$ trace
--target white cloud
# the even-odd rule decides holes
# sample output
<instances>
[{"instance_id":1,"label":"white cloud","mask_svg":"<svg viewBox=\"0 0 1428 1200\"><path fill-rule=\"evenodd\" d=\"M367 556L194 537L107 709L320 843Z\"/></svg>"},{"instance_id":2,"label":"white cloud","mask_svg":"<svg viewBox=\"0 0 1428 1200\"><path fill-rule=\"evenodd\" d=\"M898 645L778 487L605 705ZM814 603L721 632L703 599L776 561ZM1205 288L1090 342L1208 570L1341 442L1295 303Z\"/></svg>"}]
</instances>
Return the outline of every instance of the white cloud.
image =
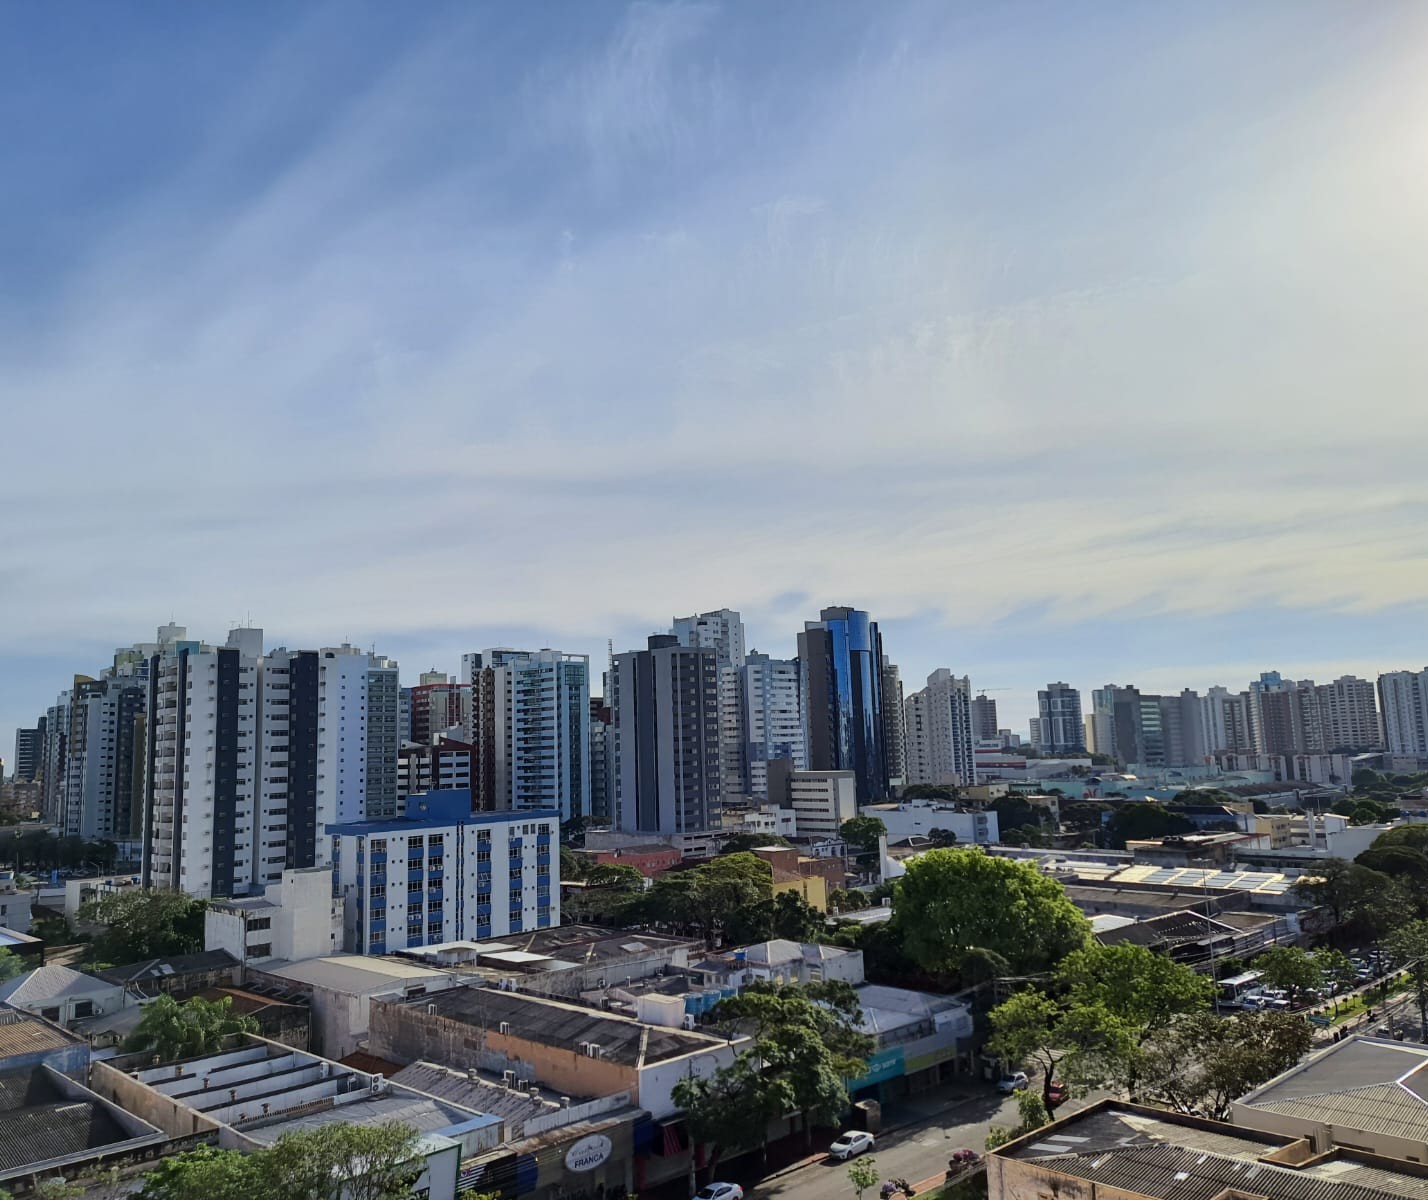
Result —
<instances>
[{"instance_id":1,"label":"white cloud","mask_svg":"<svg viewBox=\"0 0 1428 1200\"><path fill-rule=\"evenodd\" d=\"M221 207L195 208L222 162L223 129L204 160L155 189L99 246L33 341L6 347L7 457L3 653L109 630L119 640L178 610L205 631L244 609L300 641L515 624L583 636L724 602L789 618L780 596L853 599L889 619L932 613L969 627L1046 598L1058 620L1108 619L1128 608L1197 614L1263 604L1375 608L1421 599L1428 580L1421 451L1428 429L1420 314L1428 310L1423 55L1404 30L1323 67L1320 29L1217 97L1212 83L1246 54L1209 38L1156 44L1088 82L1055 39L931 26L863 34L855 56L830 50L803 89L750 56L726 9L636 5L602 43L533 63L517 93L482 90L481 29L401 57L301 156ZM437 97L464 96L450 141L465 153L428 162L418 151ZM1297 29L1288 8L1218 27L1263 48ZM284 113L234 105L231 125L245 145Z\"/></svg>"}]
</instances>

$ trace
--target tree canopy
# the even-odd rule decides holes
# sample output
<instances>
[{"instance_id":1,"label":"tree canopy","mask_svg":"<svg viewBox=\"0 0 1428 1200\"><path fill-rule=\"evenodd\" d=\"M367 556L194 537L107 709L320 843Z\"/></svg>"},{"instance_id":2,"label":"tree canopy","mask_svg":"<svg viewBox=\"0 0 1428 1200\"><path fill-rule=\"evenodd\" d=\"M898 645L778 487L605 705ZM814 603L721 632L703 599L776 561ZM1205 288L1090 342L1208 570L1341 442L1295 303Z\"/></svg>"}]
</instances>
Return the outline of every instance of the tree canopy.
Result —
<instances>
[{"instance_id":1,"label":"tree canopy","mask_svg":"<svg viewBox=\"0 0 1428 1200\"><path fill-rule=\"evenodd\" d=\"M1228 1120L1232 1102L1296 1064L1312 1046L1312 1031L1303 1017L1285 1012L1263 1011L1228 1017L1207 1012L1180 1018L1151 1043L1141 1061L1140 1098L1216 1120Z\"/></svg>"},{"instance_id":2,"label":"tree canopy","mask_svg":"<svg viewBox=\"0 0 1428 1200\"><path fill-rule=\"evenodd\" d=\"M728 1032L747 1035L751 1040L731 1064L706 1077L688 1077L675 1084L673 1100L687 1111L695 1139L715 1146L715 1158L725 1150L763 1145L769 1121L792 1112L803 1113L805 1135L810 1137L813 1124L834 1122L849 1105L846 1082L864 1075L874 1040L860 1030L862 1015L855 989L839 981L821 981L802 985L752 984L738 995L722 1001L712 1013L716 1024Z\"/></svg>"},{"instance_id":3,"label":"tree canopy","mask_svg":"<svg viewBox=\"0 0 1428 1200\"><path fill-rule=\"evenodd\" d=\"M1058 1066L1078 1082L1115 1082L1134 1091L1145 1045L1182 1017L1206 1011L1213 999L1214 985L1188 967L1135 944L1104 945L1092 943L1066 956L1044 988L1023 990L992 1011L992 1051L1013 1065L1035 1064L1043 1073L1043 1100L1052 1108L1051 1083Z\"/></svg>"},{"instance_id":4,"label":"tree canopy","mask_svg":"<svg viewBox=\"0 0 1428 1200\"><path fill-rule=\"evenodd\" d=\"M152 1051L164 1062L213 1053L222 1047L227 1038L235 1034L258 1032L257 1022L250 1016L233 1012L231 995L214 1001L193 997L181 1004L165 993L145 1006L139 1024L124 1042L126 1051Z\"/></svg>"},{"instance_id":5,"label":"tree canopy","mask_svg":"<svg viewBox=\"0 0 1428 1200\"><path fill-rule=\"evenodd\" d=\"M322 1197L346 1200L407 1200L426 1165L418 1150L418 1132L410 1126L394 1123L372 1126L347 1123L332 1123L283 1135L273 1146L248 1153L206 1147L167 1157L146 1178L138 1200L315 1200Z\"/></svg>"},{"instance_id":6,"label":"tree canopy","mask_svg":"<svg viewBox=\"0 0 1428 1200\"><path fill-rule=\"evenodd\" d=\"M892 920L908 956L923 969L948 975L957 973L974 947L992 951L1004 958L1014 975L1044 971L1073 951L1088 944L1089 924L1056 881L1041 874L1034 866L970 849L934 849L908 861L905 875L898 881Z\"/></svg>"},{"instance_id":7,"label":"tree canopy","mask_svg":"<svg viewBox=\"0 0 1428 1200\"><path fill-rule=\"evenodd\" d=\"M1305 992L1318 987L1323 978L1323 964L1301 947L1277 945L1269 948L1252 962L1252 968L1261 973L1263 981L1271 987L1284 990L1292 1004L1300 1000Z\"/></svg>"},{"instance_id":8,"label":"tree canopy","mask_svg":"<svg viewBox=\"0 0 1428 1200\"><path fill-rule=\"evenodd\" d=\"M1130 801L1117 806L1108 823L1108 832L1114 845L1123 848L1128 840L1151 839L1189 832L1194 829L1193 823L1180 812L1150 801Z\"/></svg>"},{"instance_id":9,"label":"tree canopy","mask_svg":"<svg viewBox=\"0 0 1428 1200\"><path fill-rule=\"evenodd\" d=\"M207 904L175 890L134 888L103 895L81 906L78 915L79 922L106 926L94 937L91 952L96 961L120 964L198 952L203 948L204 914Z\"/></svg>"}]
</instances>

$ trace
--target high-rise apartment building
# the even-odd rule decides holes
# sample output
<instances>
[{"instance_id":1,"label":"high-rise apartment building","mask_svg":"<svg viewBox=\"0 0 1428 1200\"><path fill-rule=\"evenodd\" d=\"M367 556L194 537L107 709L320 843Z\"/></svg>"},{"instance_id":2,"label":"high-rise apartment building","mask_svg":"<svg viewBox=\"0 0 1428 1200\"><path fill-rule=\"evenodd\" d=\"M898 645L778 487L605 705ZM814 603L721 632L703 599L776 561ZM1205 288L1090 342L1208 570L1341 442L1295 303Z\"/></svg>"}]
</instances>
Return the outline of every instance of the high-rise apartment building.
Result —
<instances>
[{"instance_id":1,"label":"high-rise apartment building","mask_svg":"<svg viewBox=\"0 0 1428 1200\"><path fill-rule=\"evenodd\" d=\"M432 671L421 674L422 683L407 690L410 710L410 738L404 739L424 744L432 744L437 735L454 733L459 737L470 730L472 719L472 687L468 684L450 682L444 674Z\"/></svg>"},{"instance_id":2,"label":"high-rise apartment building","mask_svg":"<svg viewBox=\"0 0 1428 1200\"><path fill-rule=\"evenodd\" d=\"M740 613L728 608L672 620L671 634L684 646L705 646L714 650L718 660L721 774L721 794L727 799L743 794L748 778L743 727L742 669L746 661L744 629Z\"/></svg>"},{"instance_id":3,"label":"high-rise apartment building","mask_svg":"<svg viewBox=\"0 0 1428 1200\"><path fill-rule=\"evenodd\" d=\"M674 635L651 635L647 649L614 655L610 677L610 693L615 760L614 822L619 831L651 834L677 841L681 836L719 829L722 816L718 655L713 647L681 646Z\"/></svg>"},{"instance_id":4,"label":"high-rise apartment building","mask_svg":"<svg viewBox=\"0 0 1428 1200\"><path fill-rule=\"evenodd\" d=\"M1428 757L1428 667L1420 671L1395 671L1380 675L1378 681L1379 702L1385 747L1391 755Z\"/></svg>"},{"instance_id":5,"label":"high-rise apartment building","mask_svg":"<svg viewBox=\"0 0 1428 1200\"><path fill-rule=\"evenodd\" d=\"M888 766L882 690L882 641L878 627L867 612L842 606L823 609L818 622L807 622L798 639L805 747L810 770L853 770L858 781L859 803L882 799L888 795Z\"/></svg>"},{"instance_id":6,"label":"high-rise apartment building","mask_svg":"<svg viewBox=\"0 0 1428 1200\"><path fill-rule=\"evenodd\" d=\"M1318 685L1315 689L1319 712L1321 745L1305 747L1310 752L1372 751L1382 746L1381 730L1376 703L1374 685L1367 680L1352 676L1343 676L1328 684Z\"/></svg>"},{"instance_id":7,"label":"high-rise apartment building","mask_svg":"<svg viewBox=\"0 0 1428 1200\"><path fill-rule=\"evenodd\" d=\"M996 701L983 692L973 697L971 704L972 731L974 742L991 741L999 741L999 730Z\"/></svg>"},{"instance_id":8,"label":"high-rise apartment building","mask_svg":"<svg viewBox=\"0 0 1428 1200\"><path fill-rule=\"evenodd\" d=\"M744 704L742 726L738 733L744 745L743 757L747 775L742 791L757 799L769 799L768 762L780 759L790 760L796 770L806 768L806 761L800 701L800 670L797 660L780 660L756 651L746 656L740 686Z\"/></svg>"},{"instance_id":9,"label":"high-rise apartment building","mask_svg":"<svg viewBox=\"0 0 1428 1200\"><path fill-rule=\"evenodd\" d=\"M131 676L91 680L76 680L70 712L70 729L66 740L64 833L91 839L127 840L138 836L141 831L146 693L145 680Z\"/></svg>"},{"instance_id":10,"label":"high-rise apartment building","mask_svg":"<svg viewBox=\"0 0 1428 1200\"><path fill-rule=\"evenodd\" d=\"M906 711L908 783L964 786L976 784L975 743L972 733L972 700L969 678L955 676L946 667L929 674L926 687L905 698Z\"/></svg>"},{"instance_id":11,"label":"high-rise apartment building","mask_svg":"<svg viewBox=\"0 0 1428 1200\"><path fill-rule=\"evenodd\" d=\"M881 688L884 723L884 739L889 789L895 789L907 781L907 761L904 703L904 692L899 668L883 655L881 661Z\"/></svg>"},{"instance_id":12,"label":"high-rise apartment building","mask_svg":"<svg viewBox=\"0 0 1428 1200\"><path fill-rule=\"evenodd\" d=\"M432 746L408 743L399 750L396 791L404 812L407 796L434 791L450 792L463 791L470 797L473 755L472 747L466 742L443 736Z\"/></svg>"},{"instance_id":13,"label":"high-rise apartment building","mask_svg":"<svg viewBox=\"0 0 1428 1200\"><path fill-rule=\"evenodd\" d=\"M16 730L14 764L12 770L13 777L18 781L31 782L39 778L42 768L44 750L45 720L42 716L34 727L22 728Z\"/></svg>"},{"instance_id":14,"label":"high-rise apartment building","mask_svg":"<svg viewBox=\"0 0 1428 1200\"><path fill-rule=\"evenodd\" d=\"M471 697L466 739L473 746L473 789L477 811L556 808L565 820L590 815L592 799L589 657L548 649L536 651L496 648L463 656L463 671L472 681L465 686Z\"/></svg>"},{"instance_id":15,"label":"high-rise apartment building","mask_svg":"<svg viewBox=\"0 0 1428 1200\"><path fill-rule=\"evenodd\" d=\"M143 877L147 885L174 888L202 898L244 895L280 881L284 869L327 865L331 859L327 823L393 816L396 809L398 665L347 645L313 651L263 650L262 629L234 629L222 647L182 639L164 642L148 662Z\"/></svg>"},{"instance_id":16,"label":"high-rise apartment building","mask_svg":"<svg viewBox=\"0 0 1428 1200\"><path fill-rule=\"evenodd\" d=\"M1222 686L1214 686L1200 699L1202 735L1206 754L1251 752L1253 748L1247 693L1232 693Z\"/></svg>"},{"instance_id":17,"label":"high-rise apartment building","mask_svg":"<svg viewBox=\"0 0 1428 1200\"><path fill-rule=\"evenodd\" d=\"M591 787L590 818L593 824L606 825L611 822L613 810L613 756L610 737L611 711L603 696L591 696L590 701L590 767Z\"/></svg>"},{"instance_id":18,"label":"high-rise apartment building","mask_svg":"<svg viewBox=\"0 0 1428 1200\"><path fill-rule=\"evenodd\" d=\"M1084 753L1085 739L1079 691L1062 682L1048 684L1046 689L1038 692L1039 748L1043 755L1052 756Z\"/></svg>"}]
</instances>

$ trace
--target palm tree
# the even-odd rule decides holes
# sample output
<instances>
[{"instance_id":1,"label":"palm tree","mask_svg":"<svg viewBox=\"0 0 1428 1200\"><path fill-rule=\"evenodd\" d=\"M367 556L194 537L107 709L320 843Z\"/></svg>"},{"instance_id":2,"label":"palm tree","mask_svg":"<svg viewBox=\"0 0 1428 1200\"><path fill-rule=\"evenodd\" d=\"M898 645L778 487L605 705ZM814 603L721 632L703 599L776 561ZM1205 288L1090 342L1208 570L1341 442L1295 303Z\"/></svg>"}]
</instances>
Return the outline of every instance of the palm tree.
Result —
<instances>
[{"instance_id":1,"label":"palm tree","mask_svg":"<svg viewBox=\"0 0 1428 1200\"><path fill-rule=\"evenodd\" d=\"M232 1012L232 997L209 1002L195 996L181 1005L167 993L146 1006L139 1024L125 1042L125 1051L153 1050L160 1060L166 1062L208 1054L219 1050L228 1038L235 1034L258 1032L257 1022L250 1016Z\"/></svg>"}]
</instances>

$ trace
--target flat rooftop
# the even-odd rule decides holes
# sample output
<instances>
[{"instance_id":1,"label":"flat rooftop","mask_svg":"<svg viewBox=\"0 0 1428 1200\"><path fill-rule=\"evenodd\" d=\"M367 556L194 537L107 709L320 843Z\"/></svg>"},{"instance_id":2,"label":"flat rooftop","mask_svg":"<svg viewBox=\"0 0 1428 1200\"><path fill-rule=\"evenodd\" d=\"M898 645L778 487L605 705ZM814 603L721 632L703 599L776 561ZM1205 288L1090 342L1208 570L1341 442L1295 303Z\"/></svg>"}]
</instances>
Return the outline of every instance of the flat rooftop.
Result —
<instances>
[{"instance_id":1,"label":"flat rooftop","mask_svg":"<svg viewBox=\"0 0 1428 1200\"><path fill-rule=\"evenodd\" d=\"M494 1029L507 1022L510 1037L571 1050L583 1043L600 1045L603 1058L627 1066L644 1066L727 1045L726 1040L692 1032L643 1024L635 1020L574 1005L493 988L458 987L407 1001L409 1007L433 1010L440 1017L485 1029Z\"/></svg>"},{"instance_id":2,"label":"flat rooftop","mask_svg":"<svg viewBox=\"0 0 1428 1200\"><path fill-rule=\"evenodd\" d=\"M1104 1188L1165 1200L1213 1200L1227 1191L1277 1200L1375 1200L1384 1196L1428 1200L1428 1168L1406 1163L1396 1168L1393 1161L1339 1149L1295 1167L1268 1160L1296 1161L1298 1154L1284 1151L1292 1145L1302 1150L1306 1142L1114 1101L1104 1101L995 1150L994 1156L1022 1161L1035 1160L1039 1167Z\"/></svg>"},{"instance_id":3,"label":"flat rooftop","mask_svg":"<svg viewBox=\"0 0 1428 1200\"><path fill-rule=\"evenodd\" d=\"M363 994L386 988L394 989L404 983L443 980L447 978L447 973L395 958L354 955L333 955L295 961L278 960L253 965L252 970L301 984L355 994Z\"/></svg>"}]
</instances>

